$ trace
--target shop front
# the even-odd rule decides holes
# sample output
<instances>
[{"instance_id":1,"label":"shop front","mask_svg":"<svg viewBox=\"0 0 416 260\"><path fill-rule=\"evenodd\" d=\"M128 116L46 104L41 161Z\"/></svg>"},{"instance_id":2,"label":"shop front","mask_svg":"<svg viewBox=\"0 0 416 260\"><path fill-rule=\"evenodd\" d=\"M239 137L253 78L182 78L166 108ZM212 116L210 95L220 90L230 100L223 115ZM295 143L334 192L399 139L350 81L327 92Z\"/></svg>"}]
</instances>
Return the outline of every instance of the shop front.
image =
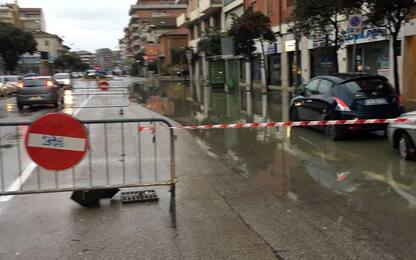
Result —
<instances>
[{"instance_id":1,"label":"shop front","mask_svg":"<svg viewBox=\"0 0 416 260\"><path fill-rule=\"evenodd\" d=\"M381 75L387 77L391 77L390 64L390 41L386 38L387 33L385 29L375 28L377 29L372 29L364 30L362 34L358 36L357 40L356 55L356 71L363 72L368 74ZM348 39L346 43L348 47L348 69L353 70L352 66L354 58L353 55L353 39Z\"/></svg>"},{"instance_id":2,"label":"shop front","mask_svg":"<svg viewBox=\"0 0 416 260\"><path fill-rule=\"evenodd\" d=\"M337 63L338 56L337 58L336 48L333 44L335 37L332 35L328 35L328 36L317 38L309 42L310 55L311 73L312 78L318 76L329 75L338 72Z\"/></svg>"},{"instance_id":3,"label":"shop front","mask_svg":"<svg viewBox=\"0 0 416 260\"><path fill-rule=\"evenodd\" d=\"M267 50L268 78L268 83L271 85L277 86L281 86L282 84L282 75L281 54L280 43L278 42L277 42L269 44Z\"/></svg>"}]
</instances>

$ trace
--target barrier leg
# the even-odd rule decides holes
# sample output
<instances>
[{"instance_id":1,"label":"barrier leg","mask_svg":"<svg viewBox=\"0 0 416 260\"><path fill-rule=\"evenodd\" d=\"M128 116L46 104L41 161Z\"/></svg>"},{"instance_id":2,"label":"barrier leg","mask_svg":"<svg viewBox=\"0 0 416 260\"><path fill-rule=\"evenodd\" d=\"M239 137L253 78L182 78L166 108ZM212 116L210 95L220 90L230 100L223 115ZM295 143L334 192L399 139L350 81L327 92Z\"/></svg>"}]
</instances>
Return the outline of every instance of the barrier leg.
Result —
<instances>
[{"instance_id":1,"label":"barrier leg","mask_svg":"<svg viewBox=\"0 0 416 260\"><path fill-rule=\"evenodd\" d=\"M171 183L171 187L170 191L171 195L170 206L171 222L172 228L176 228L176 187L174 182L172 185Z\"/></svg>"}]
</instances>

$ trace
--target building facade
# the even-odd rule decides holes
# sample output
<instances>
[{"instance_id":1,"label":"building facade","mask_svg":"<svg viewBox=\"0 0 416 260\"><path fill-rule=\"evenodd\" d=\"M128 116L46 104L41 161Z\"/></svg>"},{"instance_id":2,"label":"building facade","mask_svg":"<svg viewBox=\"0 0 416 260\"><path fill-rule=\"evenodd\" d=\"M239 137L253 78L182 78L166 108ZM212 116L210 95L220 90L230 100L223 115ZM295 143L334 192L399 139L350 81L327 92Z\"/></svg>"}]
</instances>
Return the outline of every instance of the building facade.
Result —
<instances>
[{"instance_id":1,"label":"building facade","mask_svg":"<svg viewBox=\"0 0 416 260\"><path fill-rule=\"evenodd\" d=\"M22 29L32 32L41 31L46 31L46 24L43 12L44 11L40 8L20 8L19 11L19 21L20 19L22 25Z\"/></svg>"}]
</instances>

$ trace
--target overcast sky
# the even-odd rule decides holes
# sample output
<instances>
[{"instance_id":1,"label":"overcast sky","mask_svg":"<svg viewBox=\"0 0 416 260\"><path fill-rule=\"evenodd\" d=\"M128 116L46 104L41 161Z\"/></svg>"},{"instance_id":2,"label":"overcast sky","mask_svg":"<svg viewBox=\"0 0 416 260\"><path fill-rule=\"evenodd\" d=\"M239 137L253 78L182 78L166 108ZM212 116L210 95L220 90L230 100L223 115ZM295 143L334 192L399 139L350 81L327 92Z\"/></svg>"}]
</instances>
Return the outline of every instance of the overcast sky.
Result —
<instances>
[{"instance_id":1,"label":"overcast sky","mask_svg":"<svg viewBox=\"0 0 416 260\"><path fill-rule=\"evenodd\" d=\"M123 35L123 28L128 25L129 17L129 9L131 5L136 3L138 0L18 0L19 7L36 7L43 8L46 24L47 32L63 36L66 44L74 50L83 50L94 51L100 48L106 48L115 49L118 45L118 41ZM11 0L7 2L14 2Z\"/></svg>"}]
</instances>

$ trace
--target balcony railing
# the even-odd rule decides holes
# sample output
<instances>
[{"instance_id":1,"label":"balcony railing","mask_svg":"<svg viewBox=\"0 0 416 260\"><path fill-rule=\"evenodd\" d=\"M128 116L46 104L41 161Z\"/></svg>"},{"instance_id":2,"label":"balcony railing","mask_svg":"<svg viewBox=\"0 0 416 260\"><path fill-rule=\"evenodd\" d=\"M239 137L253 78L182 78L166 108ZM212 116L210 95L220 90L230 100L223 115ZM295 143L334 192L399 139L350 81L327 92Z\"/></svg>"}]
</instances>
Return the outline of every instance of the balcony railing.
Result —
<instances>
[{"instance_id":1,"label":"balcony railing","mask_svg":"<svg viewBox=\"0 0 416 260\"><path fill-rule=\"evenodd\" d=\"M199 4L200 12L204 13L215 9L221 8L223 5L223 1L221 0L199 0Z\"/></svg>"}]
</instances>

